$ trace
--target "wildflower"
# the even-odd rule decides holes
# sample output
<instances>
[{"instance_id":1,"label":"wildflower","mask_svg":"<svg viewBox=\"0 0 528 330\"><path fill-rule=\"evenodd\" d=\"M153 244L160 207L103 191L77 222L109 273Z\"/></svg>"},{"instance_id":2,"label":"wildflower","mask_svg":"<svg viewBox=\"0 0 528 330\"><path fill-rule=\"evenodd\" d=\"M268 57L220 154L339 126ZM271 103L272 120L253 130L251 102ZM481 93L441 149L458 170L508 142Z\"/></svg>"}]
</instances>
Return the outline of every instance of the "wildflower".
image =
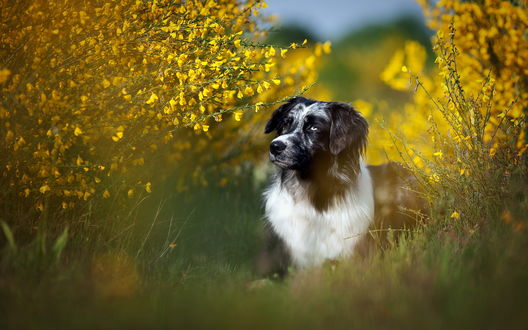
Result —
<instances>
[{"instance_id":1,"label":"wildflower","mask_svg":"<svg viewBox=\"0 0 528 330\"><path fill-rule=\"evenodd\" d=\"M327 54L331 53L331 42L329 41L327 41L323 43L322 49L325 54Z\"/></svg>"},{"instance_id":2,"label":"wildflower","mask_svg":"<svg viewBox=\"0 0 528 330\"><path fill-rule=\"evenodd\" d=\"M11 73L12 72L8 69L4 68L5 69L0 70L0 84L1 84L5 83L8 79Z\"/></svg>"},{"instance_id":3,"label":"wildflower","mask_svg":"<svg viewBox=\"0 0 528 330\"><path fill-rule=\"evenodd\" d=\"M152 93L150 97L146 102L146 104L150 104L149 105L154 103L157 99L158 101L158 96L154 93Z\"/></svg>"},{"instance_id":4,"label":"wildflower","mask_svg":"<svg viewBox=\"0 0 528 330\"><path fill-rule=\"evenodd\" d=\"M459 218L460 220L460 215L457 211L453 211L451 215L450 214L450 218L458 220Z\"/></svg>"},{"instance_id":5,"label":"wildflower","mask_svg":"<svg viewBox=\"0 0 528 330\"><path fill-rule=\"evenodd\" d=\"M429 177L429 182L433 183L437 183L440 182L440 176L439 178L438 174L435 173L430 176Z\"/></svg>"},{"instance_id":6,"label":"wildflower","mask_svg":"<svg viewBox=\"0 0 528 330\"><path fill-rule=\"evenodd\" d=\"M490 157L494 157L496 154L496 150L497 152L496 148L491 148L490 147L489 152Z\"/></svg>"},{"instance_id":7,"label":"wildflower","mask_svg":"<svg viewBox=\"0 0 528 330\"><path fill-rule=\"evenodd\" d=\"M44 194L49 191L51 190L49 186L50 185L44 185L39 188L40 193Z\"/></svg>"}]
</instances>

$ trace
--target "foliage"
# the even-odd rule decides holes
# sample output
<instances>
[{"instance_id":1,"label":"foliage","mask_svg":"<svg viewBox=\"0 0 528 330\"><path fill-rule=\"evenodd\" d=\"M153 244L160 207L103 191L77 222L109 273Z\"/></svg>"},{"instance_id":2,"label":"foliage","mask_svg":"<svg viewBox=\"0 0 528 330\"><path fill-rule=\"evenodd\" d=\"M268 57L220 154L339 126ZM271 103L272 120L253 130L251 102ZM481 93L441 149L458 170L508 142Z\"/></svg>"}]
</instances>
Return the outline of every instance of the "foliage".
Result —
<instances>
[{"instance_id":1,"label":"foliage","mask_svg":"<svg viewBox=\"0 0 528 330\"><path fill-rule=\"evenodd\" d=\"M454 79L459 92L463 92L465 96L483 103L479 110L482 115L489 113L482 138L486 149L496 149L496 145L504 136L499 128L507 119L517 126L523 126L524 120L528 106L528 72L525 64L528 60L528 43L524 32L528 27L528 15L524 6L505 1L468 2L453 0L428 4L426 1L422 1L431 28L438 31L434 39L437 69L429 69L424 65L426 52L418 43L407 42L404 49L394 54L389 64L381 75L382 80L400 91L416 86L414 77L419 77L421 88L417 89L411 102L405 105L402 112L393 112L386 117L384 125L389 128L398 127L408 141L412 141L423 154L430 158L438 151L433 147L435 142L423 137L430 127L429 119L434 119L436 127L445 135L449 126L442 118L441 113L434 110L431 99L445 105L450 112L456 112L456 107L463 105L464 99L456 99L461 95L454 94L445 81ZM384 138L376 139L373 144L391 157L399 157L397 148L385 147L391 144L391 138L376 130ZM524 130L520 130L516 140L518 152L523 153L526 149L526 139ZM378 152L372 157L379 159L385 156ZM421 161L418 157L414 160L421 166ZM456 78L452 71L456 69Z\"/></svg>"},{"instance_id":2,"label":"foliage","mask_svg":"<svg viewBox=\"0 0 528 330\"><path fill-rule=\"evenodd\" d=\"M434 216L438 218L451 219L464 228L473 232L483 224L483 219L496 218L506 218L517 230L525 230L524 218L512 217L507 205L521 189L520 196L524 196L523 188L519 188L519 182L525 180L528 173L526 165L526 110L528 106L528 72L522 64L528 60L528 43L524 32L528 26L527 8L504 1L464 2L453 0L425 5L425 10L431 20L430 26L438 30L434 40L434 47L436 68L427 73L425 65L425 50L417 43L407 42L404 50L397 52L381 75L382 79L395 89L404 90L414 86L415 92L411 103L405 105L404 113L392 113L383 125L389 128L399 127L398 133L385 135L385 140L379 139L377 143L393 142L392 155L406 161L412 169L424 190L425 195L432 203Z\"/></svg>"},{"instance_id":3,"label":"foliage","mask_svg":"<svg viewBox=\"0 0 528 330\"><path fill-rule=\"evenodd\" d=\"M305 48L304 44L293 44L285 48L262 44L259 39L268 32L260 29L259 8L266 6L265 2L229 0L215 1L56 1L17 1L1 0L0 51L0 116L2 123L0 130L0 177L4 213L35 209L42 211L77 208L93 198L119 200L126 196L135 198L152 190L152 174L165 163L180 165L187 158L193 159L190 168L180 166L180 177L200 177L196 174L201 154L226 155L237 141L228 132L246 130L239 123L243 113L259 109L295 93L314 80L314 70L317 57L329 50L329 44L317 45L315 50L300 49L297 56L295 48ZM225 120L229 129L218 129Z\"/></svg>"}]
</instances>

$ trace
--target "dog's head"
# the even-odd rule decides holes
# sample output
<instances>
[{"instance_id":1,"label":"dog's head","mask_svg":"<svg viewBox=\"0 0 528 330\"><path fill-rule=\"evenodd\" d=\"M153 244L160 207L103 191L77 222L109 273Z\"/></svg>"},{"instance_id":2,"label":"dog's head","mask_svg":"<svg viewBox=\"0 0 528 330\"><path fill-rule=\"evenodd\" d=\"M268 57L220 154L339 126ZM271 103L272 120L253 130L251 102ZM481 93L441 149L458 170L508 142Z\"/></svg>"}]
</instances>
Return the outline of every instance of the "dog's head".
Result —
<instances>
[{"instance_id":1,"label":"dog's head","mask_svg":"<svg viewBox=\"0 0 528 330\"><path fill-rule=\"evenodd\" d=\"M265 133L277 131L278 135L270 144L270 160L278 166L284 169L297 170L302 170L312 166L317 159L337 159L346 154L347 158L352 157L359 161L359 157L363 154L366 146L368 133L368 124L361 114L352 107L344 103L315 101L300 97L296 97L276 109L267 123Z\"/></svg>"}]
</instances>

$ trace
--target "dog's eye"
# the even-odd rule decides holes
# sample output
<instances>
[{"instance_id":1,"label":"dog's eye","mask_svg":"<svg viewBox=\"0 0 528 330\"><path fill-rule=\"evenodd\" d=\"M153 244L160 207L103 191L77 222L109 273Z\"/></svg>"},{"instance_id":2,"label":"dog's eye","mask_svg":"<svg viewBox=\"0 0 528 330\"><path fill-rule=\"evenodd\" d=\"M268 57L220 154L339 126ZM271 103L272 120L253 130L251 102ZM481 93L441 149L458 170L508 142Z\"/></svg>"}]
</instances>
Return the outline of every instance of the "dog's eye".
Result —
<instances>
[{"instance_id":1,"label":"dog's eye","mask_svg":"<svg viewBox=\"0 0 528 330\"><path fill-rule=\"evenodd\" d=\"M308 130L311 131L317 131L318 129L318 127L313 125L309 125L311 126L308 126Z\"/></svg>"}]
</instances>

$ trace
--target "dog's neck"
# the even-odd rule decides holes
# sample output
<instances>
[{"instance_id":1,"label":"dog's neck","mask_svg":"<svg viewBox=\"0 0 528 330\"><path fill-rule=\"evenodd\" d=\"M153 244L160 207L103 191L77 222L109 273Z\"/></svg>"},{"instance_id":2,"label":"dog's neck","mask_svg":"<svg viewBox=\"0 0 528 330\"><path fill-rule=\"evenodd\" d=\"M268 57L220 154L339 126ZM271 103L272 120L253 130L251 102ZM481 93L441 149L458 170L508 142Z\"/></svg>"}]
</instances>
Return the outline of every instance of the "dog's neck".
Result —
<instances>
[{"instance_id":1,"label":"dog's neck","mask_svg":"<svg viewBox=\"0 0 528 330\"><path fill-rule=\"evenodd\" d=\"M357 178L360 172L361 156L354 160L342 155L336 156L326 155L317 159L313 162L311 167L300 170L281 170L281 185L286 189L294 196L301 194L305 195L317 211L324 212L348 191L355 188L357 184Z\"/></svg>"}]
</instances>

